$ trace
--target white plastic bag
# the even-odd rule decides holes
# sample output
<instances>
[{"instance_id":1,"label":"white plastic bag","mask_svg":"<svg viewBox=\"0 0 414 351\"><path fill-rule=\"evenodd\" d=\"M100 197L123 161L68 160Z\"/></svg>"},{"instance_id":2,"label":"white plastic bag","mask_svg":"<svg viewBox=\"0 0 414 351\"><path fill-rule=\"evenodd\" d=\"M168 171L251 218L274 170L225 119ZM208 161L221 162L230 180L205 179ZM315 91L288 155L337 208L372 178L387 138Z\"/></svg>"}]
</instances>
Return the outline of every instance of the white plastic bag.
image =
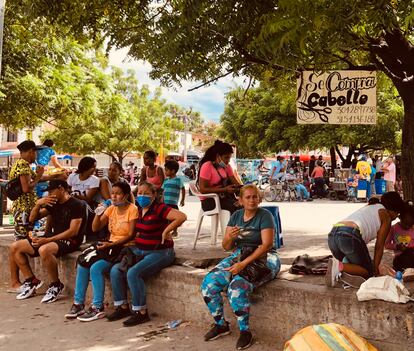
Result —
<instances>
[{"instance_id":1,"label":"white plastic bag","mask_svg":"<svg viewBox=\"0 0 414 351\"><path fill-rule=\"evenodd\" d=\"M406 303L411 300L409 291L405 287L401 282L394 278L389 276L383 276L381 277L374 277L370 278L362 284L357 292L357 297L359 301L365 301L374 299L378 299L391 302L400 303Z\"/></svg>"}]
</instances>

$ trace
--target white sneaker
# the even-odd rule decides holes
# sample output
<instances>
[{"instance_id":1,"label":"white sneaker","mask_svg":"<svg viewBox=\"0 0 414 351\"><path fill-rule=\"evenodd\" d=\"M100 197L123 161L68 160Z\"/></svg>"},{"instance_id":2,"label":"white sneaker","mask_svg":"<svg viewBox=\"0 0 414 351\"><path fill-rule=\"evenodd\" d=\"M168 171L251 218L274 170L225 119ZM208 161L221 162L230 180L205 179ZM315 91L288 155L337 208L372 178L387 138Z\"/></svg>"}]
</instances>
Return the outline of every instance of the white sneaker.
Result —
<instances>
[{"instance_id":1,"label":"white sneaker","mask_svg":"<svg viewBox=\"0 0 414 351\"><path fill-rule=\"evenodd\" d=\"M408 268L404 270L403 277L403 281L406 282L413 281L414 279L414 268Z\"/></svg>"},{"instance_id":2,"label":"white sneaker","mask_svg":"<svg viewBox=\"0 0 414 351\"><path fill-rule=\"evenodd\" d=\"M334 287L339 284L339 279L341 275L341 273L339 270L339 261L335 258L331 258L328 260L328 264L327 271L325 277L325 282L326 286L330 287Z\"/></svg>"},{"instance_id":3,"label":"white sneaker","mask_svg":"<svg viewBox=\"0 0 414 351\"><path fill-rule=\"evenodd\" d=\"M21 287L21 293L19 293L16 297L17 300L22 300L30 297L36 294L36 285L31 282L25 282Z\"/></svg>"},{"instance_id":4,"label":"white sneaker","mask_svg":"<svg viewBox=\"0 0 414 351\"><path fill-rule=\"evenodd\" d=\"M44 297L42 298L41 303L51 303L57 300L59 296L63 290L64 286L61 282L59 286L54 286L50 285Z\"/></svg>"},{"instance_id":5,"label":"white sneaker","mask_svg":"<svg viewBox=\"0 0 414 351\"><path fill-rule=\"evenodd\" d=\"M362 284L367 280L363 278L363 277L355 275L352 275L345 272L342 272L340 276L340 281L354 288L355 288L359 289Z\"/></svg>"}]
</instances>

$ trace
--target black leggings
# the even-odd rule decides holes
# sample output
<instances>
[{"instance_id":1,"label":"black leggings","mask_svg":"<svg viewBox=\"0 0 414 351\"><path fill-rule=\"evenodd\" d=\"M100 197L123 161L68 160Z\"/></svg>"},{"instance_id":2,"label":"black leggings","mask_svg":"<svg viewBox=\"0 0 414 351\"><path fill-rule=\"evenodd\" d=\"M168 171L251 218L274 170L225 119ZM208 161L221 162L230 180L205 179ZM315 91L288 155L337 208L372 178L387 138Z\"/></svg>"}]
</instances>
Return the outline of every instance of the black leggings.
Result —
<instances>
[{"instance_id":1,"label":"black leggings","mask_svg":"<svg viewBox=\"0 0 414 351\"><path fill-rule=\"evenodd\" d=\"M238 200L231 198L227 197L221 198L220 196L220 205L222 210L226 210L230 212L231 214L235 212L237 210L241 208L241 207L236 206L235 203ZM214 209L215 207L215 200L212 198L208 198L206 199L201 201L201 205L203 210L206 211L210 211Z\"/></svg>"},{"instance_id":2,"label":"black leggings","mask_svg":"<svg viewBox=\"0 0 414 351\"><path fill-rule=\"evenodd\" d=\"M393 268L397 271L401 271L401 272L407 268L414 268L414 250L412 249L406 249L399 255L394 258L393 263Z\"/></svg>"}]
</instances>

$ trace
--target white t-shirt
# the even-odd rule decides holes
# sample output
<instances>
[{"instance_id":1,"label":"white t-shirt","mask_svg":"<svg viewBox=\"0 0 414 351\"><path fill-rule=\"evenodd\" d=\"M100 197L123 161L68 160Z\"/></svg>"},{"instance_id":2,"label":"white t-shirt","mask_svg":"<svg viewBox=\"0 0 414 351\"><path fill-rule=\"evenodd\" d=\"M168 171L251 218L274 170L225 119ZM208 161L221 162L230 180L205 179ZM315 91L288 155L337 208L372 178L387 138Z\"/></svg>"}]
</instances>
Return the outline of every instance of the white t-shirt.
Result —
<instances>
[{"instance_id":1,"label":"white t-shirt","mask_svg":"<svg viewBox=\"0 0 414 351\"><path fill-rule=\"evenodd\" d=\"M344 221L350 221L358 225L361 235L365 243L368 243L372 240L376 238L378 230L380 229L381 223L379 214L379 210L385 207L381 204L374 204L365 206L348 216Z\"/></svg>"},{"instance_id":2,"label":"white t-shirt","mask_svg":"<svg viewBox=\"0 0 414 351\"><path fill-rule=\"evenodd\" d=\"M70 174L67 180L68 185L71 186L72 192L76 192L84 196L86 196L87 190L95 188L99 188L100 182L99 178L93 175L88 178L89 179L84 180L80 180L79 178L79 174L75 173L71 173L73 174Z\"/></svg>"}]
</instances>

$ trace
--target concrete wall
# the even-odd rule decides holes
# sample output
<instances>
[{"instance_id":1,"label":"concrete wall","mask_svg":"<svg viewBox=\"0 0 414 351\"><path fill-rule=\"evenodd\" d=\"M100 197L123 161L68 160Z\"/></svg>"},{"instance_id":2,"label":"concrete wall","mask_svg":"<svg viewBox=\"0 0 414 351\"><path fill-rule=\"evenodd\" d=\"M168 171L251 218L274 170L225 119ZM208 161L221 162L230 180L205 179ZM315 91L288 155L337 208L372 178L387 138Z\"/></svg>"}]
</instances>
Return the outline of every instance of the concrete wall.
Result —
<instances>
[{"instance_id":1,"label":"concrete wall","mask_svg":"<svg viewBox=\"0 0 414 351\"><path fill-rule=\"evenodd\" d=\"M381 351L392 351L413 350L413 304L399 305L380 301L358 302L354 290L329 289L324 286L277 279L261 288L252 295L251 326L256 337L267 342L275 345L275 350L281 350L285 341L302 328L312 324L335 322L352 328L360 335L365 337ZM147 289L149 312L169 319L179 319L188 320L206 330L212 322L202 299L199 288L205 274L202 270L175 265L163 270L159 275L147 281ZM74 286L76 253L59 261L60 278L67 287L66 293L72 296ZM4 281L8 279L7 246L10 240L1 239L0 244L0 278ZM46 279L38 258L31 261L38 275ZM236 327L235 320L226 302L226 312L234 330ZM109 284L105 301L111 302Z\"/></svg>"}]
</instances>

